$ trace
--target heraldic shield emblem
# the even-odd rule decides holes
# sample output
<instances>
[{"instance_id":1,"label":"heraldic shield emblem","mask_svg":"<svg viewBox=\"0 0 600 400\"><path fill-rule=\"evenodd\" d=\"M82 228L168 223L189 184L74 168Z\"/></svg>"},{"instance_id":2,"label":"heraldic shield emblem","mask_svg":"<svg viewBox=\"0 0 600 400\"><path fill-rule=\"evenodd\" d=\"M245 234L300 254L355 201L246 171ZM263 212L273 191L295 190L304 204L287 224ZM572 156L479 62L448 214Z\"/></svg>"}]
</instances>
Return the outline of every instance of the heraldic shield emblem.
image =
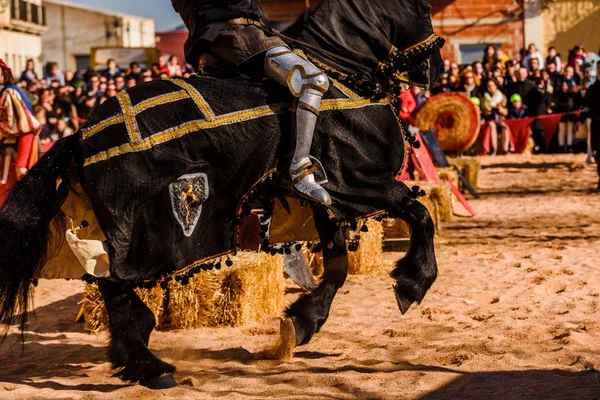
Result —
<instances>
[{"instance_id":1,"label":"heraldic shield emblem","mask_svg":"<svg viewBox=\"0 0 600 400\"><path fill-rule=\"evenodd\" d=\"M203 203L208 199L209 193L208 176L204 173L197 173L195 174L183 175L174 182L169 185L169 189L174 216L181 226L186 237L190 237L194 231L199 220L201 214Z\"/></svg>"}]
</instances>

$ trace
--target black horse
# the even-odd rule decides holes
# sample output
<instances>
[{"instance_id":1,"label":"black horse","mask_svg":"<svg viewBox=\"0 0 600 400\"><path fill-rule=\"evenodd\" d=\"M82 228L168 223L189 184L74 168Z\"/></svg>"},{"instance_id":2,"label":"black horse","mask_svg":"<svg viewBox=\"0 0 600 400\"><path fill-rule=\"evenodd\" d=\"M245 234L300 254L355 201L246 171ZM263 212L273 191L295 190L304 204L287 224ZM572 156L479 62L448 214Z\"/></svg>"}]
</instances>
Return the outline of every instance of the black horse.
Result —
<instances>
[{"instance_id":1,"label":"black horse","mask_svg":"<svg viewBox=\"0 0 600 400\"><path fill-rule=\"evenodd\" d=\"M288 164L290 119L287 93L268 81L241 74L219 78L202 76L153 82L128 90L101 105L77 135L61 140L14 188L0 211L0 322L25 324L31 286L58 248L50 232L65 232L65 228L50 226L64 222L60 210L69 195L88 200L104 236L110 263L110 278L97 279L109 316L110 340L108 355L119 377L154 388L174 386L174 367L156 358L147 347L155 322L154 316L134 292L135 285L151 286L175 278L185 283L191 275L228 262L227 255L240 247L239 227L257 204L261 207L264 230L262 248L273 253L286 248L267 233L275 200L291 196L283 172ZM298 51L326 70L332 81L331 89L325 97L311 153L321 160L329 181L325 186L334 201L331 207L313 206L314 218L324 256L325 272L316 290L303 296L286 311L279 346L272 355L290 357L294 347L308 343L326 321L335 294L345 281L348 267L346 229L358 230L362 220L375 217L403 218L412 229L410 250L391 273L400 310L404 314L413 302L420 302L438 274L433 245L434 225L426 209L416 201L414 192L394 179L403 164L408 137L397 119L393 98L387 95L398 79L426 84L436 79L442 67L441 40L433 34L428 0L322 0L297 38Z\"/></svg>"}]
</instances>

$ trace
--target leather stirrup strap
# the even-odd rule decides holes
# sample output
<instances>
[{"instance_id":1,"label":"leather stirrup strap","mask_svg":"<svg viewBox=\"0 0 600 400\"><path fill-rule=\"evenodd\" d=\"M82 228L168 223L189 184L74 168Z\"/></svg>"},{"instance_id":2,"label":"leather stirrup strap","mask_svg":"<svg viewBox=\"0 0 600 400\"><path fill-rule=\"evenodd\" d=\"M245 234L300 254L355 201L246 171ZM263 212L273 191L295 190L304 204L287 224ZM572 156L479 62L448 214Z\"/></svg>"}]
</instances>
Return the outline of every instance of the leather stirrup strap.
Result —
<instances>
[{"instance_id":1,"label":"leather stirrup strap","mask_svg":"<svg viewBox=\"0 0 600 400\"><path fill-rule=\"evenodd\" d=\"M293 183L296 184L306 177L318 171L318 169L317 167L313 167L307 169L294 178Z\"/></svg>"},{"instance_id":2,"label":"leather stirrup strap","mask_svg":"<svg viewBox=\"0 0 600 400\"><path fill-rule=\"evenodd\" d=\"M290 170L291 174L295 175L305 170L310 168L312 166L312 162L311 161L307 161L307 162L303 164L299 167L293 170Z\"/></svg>"}]
</instances>

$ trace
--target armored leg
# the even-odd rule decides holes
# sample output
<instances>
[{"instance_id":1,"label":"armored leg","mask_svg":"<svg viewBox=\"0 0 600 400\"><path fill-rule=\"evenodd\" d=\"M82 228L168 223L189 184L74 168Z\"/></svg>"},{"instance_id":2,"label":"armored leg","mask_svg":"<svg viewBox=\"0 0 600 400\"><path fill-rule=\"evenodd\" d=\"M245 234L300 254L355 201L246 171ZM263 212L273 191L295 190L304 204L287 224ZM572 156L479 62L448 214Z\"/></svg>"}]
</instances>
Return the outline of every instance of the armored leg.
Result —
<instances>
[{"instance_id":1,"label":"armored leg","mask_svg":"<svg viewBox=\"0 0 600 400\"><path fill-rule=\"evenodd\" d=\"M314 173L316 169L312 164L309 157L314 133L323 95L328 91L329 81L325 73L306 60L294 53L287 47L277 47L268 51L265 58L265 71L268 76L283 85L287 86L296 98L294 105L295 110L294 129L296 143L294 154L290 168L290 172L293 182L293 187L298 194L311 200L330 205L331 199L328 193L320 184L315 181Z\"/></svg>"}]
</instances>

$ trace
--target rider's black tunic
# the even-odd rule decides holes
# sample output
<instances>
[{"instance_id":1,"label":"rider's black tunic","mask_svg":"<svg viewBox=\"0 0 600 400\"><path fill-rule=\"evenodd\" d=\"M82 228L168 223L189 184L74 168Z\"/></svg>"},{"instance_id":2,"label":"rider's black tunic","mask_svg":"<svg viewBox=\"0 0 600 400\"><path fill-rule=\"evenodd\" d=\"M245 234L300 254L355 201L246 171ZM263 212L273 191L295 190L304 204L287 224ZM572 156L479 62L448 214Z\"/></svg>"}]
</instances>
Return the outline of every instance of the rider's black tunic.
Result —
<instances>
[{"instance_id":1,"label":"rider's black tunic","mask_svg":"<svg viewBox=\"0 0 600 400\"><path fill-rule=\"evenodd\" d=\"M266 34L263 30L251 25L233 25L226 22L239 18L245 18L256 21L261 20L259 9L255 3L259 0L172 0L173 7L181 16L190 33L189 37L185 44L185 52L186 62L197 68L199 58L202 53L208 53L231 65L238 66L255 56L275 47L285 45L283 41L277 37Z\"/></svg>"}]
</instances>

